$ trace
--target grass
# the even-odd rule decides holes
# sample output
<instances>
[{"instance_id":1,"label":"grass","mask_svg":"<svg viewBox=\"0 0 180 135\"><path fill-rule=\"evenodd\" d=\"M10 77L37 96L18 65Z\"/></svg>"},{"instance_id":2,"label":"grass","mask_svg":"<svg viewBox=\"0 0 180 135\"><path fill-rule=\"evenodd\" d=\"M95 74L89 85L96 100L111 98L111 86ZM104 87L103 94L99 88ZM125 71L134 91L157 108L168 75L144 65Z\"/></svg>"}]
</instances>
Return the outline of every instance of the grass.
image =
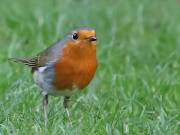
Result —
<instances>
[{"instance_id":1,"label":"grass","mask_svg":"<svg viewBox=\"0 0 180 135\"><path fill-rule=\"evenodd\" d=\"M58 97L50 97L48 134L52 134L103 135L180 135L180 37L180 19L179 0L125 0L114 1L78 0L63 0L33 0L29 1L21 0L0 0L0 102L0 134L29 135L33 134L40 135L45 134L43 114L41 103L42 99L37 86L33 82L29 69L17 64L8 62L6 58L20 56L32 56L39 52L60 38L62 38L70 31L75 28L85 26L93 27L97 30L98 44L98 48L97 52L99 63L98 71L92 83L84 91L72 97L70 110L74 127L69 127L67 119L62 104Z\"/></svg>"}]
</instances>

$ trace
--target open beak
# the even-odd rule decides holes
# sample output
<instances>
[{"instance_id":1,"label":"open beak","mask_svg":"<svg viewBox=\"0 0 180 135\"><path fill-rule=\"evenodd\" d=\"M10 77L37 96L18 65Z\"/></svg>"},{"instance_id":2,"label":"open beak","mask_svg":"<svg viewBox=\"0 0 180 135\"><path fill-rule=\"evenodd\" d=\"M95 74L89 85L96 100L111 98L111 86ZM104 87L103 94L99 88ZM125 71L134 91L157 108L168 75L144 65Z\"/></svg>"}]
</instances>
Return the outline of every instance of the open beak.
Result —
<instances>
[{"instance_id":1,"label":"open beak","mask_svg":"<svg viewBox=\"0 0 180 135\"><path fill-rule=\"evenodd\" d=\"M96 36L91 36L87 39L89 39L89 41L96 41L97 40Z\"/></svg>"}]
</instances>

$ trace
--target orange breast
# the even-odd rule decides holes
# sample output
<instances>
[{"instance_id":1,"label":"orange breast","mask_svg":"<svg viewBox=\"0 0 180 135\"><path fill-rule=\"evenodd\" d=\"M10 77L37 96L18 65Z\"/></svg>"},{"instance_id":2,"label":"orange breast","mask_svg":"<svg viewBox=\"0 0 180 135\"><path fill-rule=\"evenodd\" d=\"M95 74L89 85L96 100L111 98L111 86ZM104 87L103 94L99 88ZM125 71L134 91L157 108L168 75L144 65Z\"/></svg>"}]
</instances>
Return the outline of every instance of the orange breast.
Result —
<instances>
[{"instance_id":1,"label":"orange breast","mask_svg":"<svg viewBox=\"0 0 180 135\"><path fill-rule=\"evenodd\" d=\"M92 79L96 71L97 64L96 55L96 47L95 45L91 45L83 47L69 44L71 45L69 45L63 49L63 53L61 57L55 66L55 77L54 86L55 86L57 90L62 90L69 89L71 90L75 88L81 89L88 85L89 83Z\"/></svg>"}]
</instances>

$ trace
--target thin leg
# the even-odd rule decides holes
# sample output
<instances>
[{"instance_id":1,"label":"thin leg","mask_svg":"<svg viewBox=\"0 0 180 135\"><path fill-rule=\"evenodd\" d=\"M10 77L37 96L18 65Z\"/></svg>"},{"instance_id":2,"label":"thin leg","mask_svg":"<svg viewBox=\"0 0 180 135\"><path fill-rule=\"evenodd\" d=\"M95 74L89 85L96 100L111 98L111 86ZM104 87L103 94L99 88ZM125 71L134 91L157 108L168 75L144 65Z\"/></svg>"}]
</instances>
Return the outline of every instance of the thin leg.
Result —
<instances>
[{"instance_id":1,"label":"thin leg","mask_svg":"<svg viewBox=\"0 0 180 135\"><path fill-rule=\"evenodd\" d=\"M70 97L66 96L65 95L63 105L65 109L68 108L68 102L70 101Z\"/></svg>"},{"instance_id":2,"label":"thin leg","mask_svg":"<svg viewBox=\"0 0 180 135\"><path fill-rule=\"evenodd\" d=\"M71 119L70 118L70 114L68 108L68 102L70 101L70 97L66 96L65 95L63 105L67 114L68 120L69 118L70 125L72 125Z\"/></svg>"},{"instance_id":3,"label":"thin leg","mask_svg":"<svg viewBox=\"0 0 180 135\"><path fill-rule=\"evenodd\" d=\"M46 94L45 96L44 94L43 101L44 114L45 122L45 126L47 129L48 119L48 94Z\"/></svg>"}]
</instances>

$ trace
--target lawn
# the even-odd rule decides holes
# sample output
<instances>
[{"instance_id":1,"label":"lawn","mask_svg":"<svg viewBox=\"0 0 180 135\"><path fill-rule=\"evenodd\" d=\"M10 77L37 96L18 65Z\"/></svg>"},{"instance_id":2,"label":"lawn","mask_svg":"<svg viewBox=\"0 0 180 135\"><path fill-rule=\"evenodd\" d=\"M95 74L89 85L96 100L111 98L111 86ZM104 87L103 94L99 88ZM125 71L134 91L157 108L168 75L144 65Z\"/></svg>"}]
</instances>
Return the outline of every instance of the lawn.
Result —
<instances>
[{"instance_id":1,"label":"lawn","mask_svg":"<svg viewBox=\"0 0 180 135\"><path fill-rule=\"evenodd\" d=\"M12 134L15 135L43 135L46 133L50 135L126 135L180 135L180 7L180 0L92 0L28 0L0 0L0 135ZM44 117L41 103L42 99L39 89L34 83L29 69L25 66L14 63L8 61L7 58L14 57L33 56L58 40L63 38L70 30L86 26L96 28L98 38L97 53L99 64L98 69L94 78L90 85L82 92L71 97L70 110L73 125L70 128L62 103L62 98L56 97L50 97L49 110L49 124L46 130L44 126Z\"/></svg>"}]
</instances>

